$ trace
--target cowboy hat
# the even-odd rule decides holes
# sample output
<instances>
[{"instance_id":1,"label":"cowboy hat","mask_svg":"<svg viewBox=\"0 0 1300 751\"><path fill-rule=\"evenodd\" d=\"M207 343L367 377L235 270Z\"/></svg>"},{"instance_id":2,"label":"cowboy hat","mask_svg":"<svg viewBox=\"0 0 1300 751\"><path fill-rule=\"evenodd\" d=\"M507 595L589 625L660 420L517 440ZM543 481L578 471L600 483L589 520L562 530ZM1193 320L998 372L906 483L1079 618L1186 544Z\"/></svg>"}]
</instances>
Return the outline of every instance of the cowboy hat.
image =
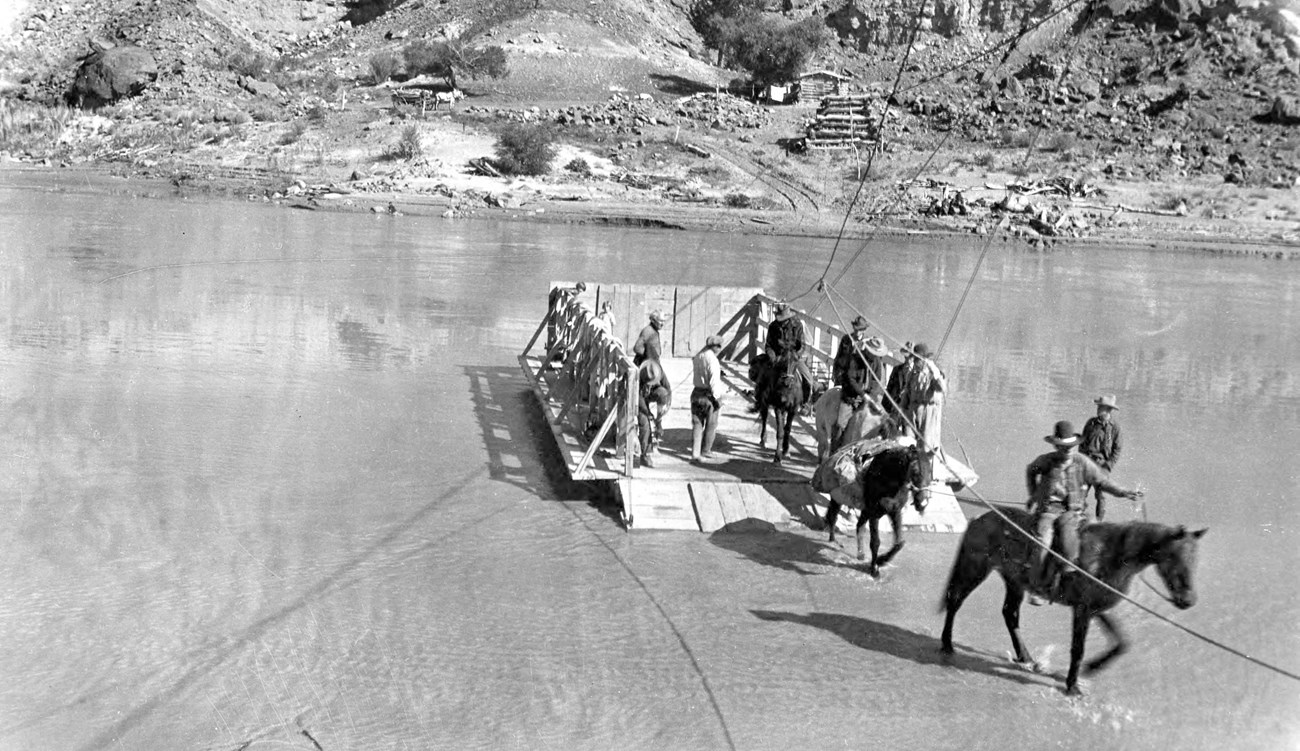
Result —
<instances>
[{"instance_id":1,"label":"cowboy hat","mask_svg":"<svg viewBox=\"0 0 1300 751\"><path fill-rule=\"evenodd\" d=\"M649 313L649 319L653 321L664 322L665 318L664 314L661 310L656 310Z\"/></svg>"},{"instance_id":2,"label":"cowboy hat","mask_svg":"<svg viewBox=\"0 0 1300 751\"><path fill-rule=\"evenodd\" d=\"M864 316L858 315L852 320L851 325L854 331L864 330L870 327Z\"/></svg>"},{"instance_id":3,"label":"cowboy hat","mask_svg":"<svg viewBox=\"0 0 1300 751\"><path fill-rule=\"evenodd\" d=\"M785 320L794 316L794 312L787 303L779 302L774 307L774 315L776 320Z\"/></svg>"},{"instance_id":4,"label":"cowboy hat","mask_svg":"<svg viewBox=\"0 0 1300 751\"><path fill-rule=\"evenodd\" d=\"M914 354L920 357L927 358L931 357L932 353L927 344L918 342L911 347Z\"/></svg>"},{"instance_id":5,"label":"cowboy hat","mask_svg":"<svg viewBox=\"0 0 1300 751\"><path fill-rule=\"evenodd\" d=\"M1045 441L1059 447L1074 446L1080 442L1081 436L1075 432L1073 424L1069 421L1059 421L1055 425L1053 434L1044 437Z\"/></svg>"},{"instance_id":6,"label":"cowboy hat","mask_svg":"<svg viewBox=\"0 0 1300 751\"><path fill-rule=\"evenodd\" d=\"M723 337L716 335L711 335L706 338L705 347L708 348L714 348L721 349L723 345Z\"/></svg>"},{"instance_id":7,"label":"cowboy hat","mask_svg":"<svg viewBox=\"0 0 1300 751\"><path fill-rule=\"evenodd\" d=\"M867 338L863 345L864 351L876 357L881 357L889 354L889 350L880 338L875 336Z\"/></svg>"},{"instance_id":8,"label":"cowboy hat","mask_svg":"<svg viewBox=\"0 0 1300 751\"><path fill-rule=\"evenodd\" d=\"M1094 400L1095 404L1101 407L1106 407L1113 410L1117 410L1116 397L1112 393L1107 395L1103 395Z\"/></svg>"}]
</instances>

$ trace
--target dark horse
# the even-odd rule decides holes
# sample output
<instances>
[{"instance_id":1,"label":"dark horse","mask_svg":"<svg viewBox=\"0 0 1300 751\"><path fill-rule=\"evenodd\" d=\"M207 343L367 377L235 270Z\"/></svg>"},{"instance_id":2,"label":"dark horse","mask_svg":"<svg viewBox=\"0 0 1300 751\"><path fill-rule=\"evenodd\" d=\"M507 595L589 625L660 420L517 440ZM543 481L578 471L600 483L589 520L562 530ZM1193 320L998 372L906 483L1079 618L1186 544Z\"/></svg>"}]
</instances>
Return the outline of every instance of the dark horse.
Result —
<instances>
[{"instance_id":1,"label":"dark horse","mask_svg":"<svg viewBox=\"0 0 1300 751\"><path fill-rule=\"evenodd\" d=\"M1126 593L1133 578L1150 565L1155 565L1170 594L1169 600L1180 609L1190 608L1197 601L1192 582L1199 539L1207 530L1194 531L1147 522L1093 523L1081 528L1078 566L1120 593ZM1019 610L1029 585L1033 543L1021 532L1016 530L996 512L988 512L972 522L963 536L945 593L946 618L942 634L942 652L953 653L952 634L954 618L966 597L996 568L1001 574L1006 587L1002 613L1012 641L1016 662L1039 669L1019 636ZM1075 571L1064 576L1054 599L1073 608L1071 652L1065 691L1071 695L1082 694L1077 682L1090 622L1095 617L1113 640L1112 648L1086 664L1086 673L1098 671L1129 649L1116 621L1106 613L1121 600L1120 596ZM1033 526L1032 514L1022 509L1006 509L1002 512L1016 525L1027 530Z\"/></svg>"},{"instance_id":2,"label":"dark horse","mask_svg":"<svg viewBox=\"0 0 1300 751\"><path fill-rule=\"evenodd\" d=\"M905 546L902 534L902 514L906 500L905 487L909 490L913 505L918 512L923 512L929 500L932 466L924 460L915 444L886 448L872 458L866 468L859 473L858 482L863 498L863 507L856 526L857 554L859 560L866 560L863 549L862 526L869 523L871 560L869 571L872 576L878 576L880 567L888 563ZM888 516L893 532L894 541L891 549L882 556L878 553L880 546L879 521L882 516ZM835 527L841 508L840 502L831 499L825 519L831 543L835 541Z\"/></svg>"},{"instance_id":3,"label":"dark horse","mask_svg":"<svg viewBox=\"0 0 1300 751\"><path fill-rule=\"evenodd\" d=\"M794 360L779 360L774 362L765 354L760 354L750 361L749 376L755 387L755 399L760 416L760 449L766 448L766 431L769 407L773 414L773 423L776 436L774 462L779 464L789 451L790 433L795 415L809 399Z\"/></svg>"}]
</instances>

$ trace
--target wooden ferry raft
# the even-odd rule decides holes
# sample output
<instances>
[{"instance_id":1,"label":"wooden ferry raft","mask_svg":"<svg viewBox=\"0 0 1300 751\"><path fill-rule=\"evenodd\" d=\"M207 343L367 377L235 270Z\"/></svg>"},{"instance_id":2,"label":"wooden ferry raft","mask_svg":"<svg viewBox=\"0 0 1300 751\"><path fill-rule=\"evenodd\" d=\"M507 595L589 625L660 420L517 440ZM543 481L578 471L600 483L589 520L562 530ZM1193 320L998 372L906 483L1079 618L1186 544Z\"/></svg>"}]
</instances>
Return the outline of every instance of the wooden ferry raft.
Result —
<instances>
[{"instance_id":1,"label":"wooden ferry raft","mask_svg":"<svg viewBox=\"0 0 1300 751\"><path fill-rule=\"evenodd\" d=\"M518 360L548 423L552 437L573 479L615 482L625 525L630 529L677 529L709 532L755 524L817 523L828 500L809 486L817 464L813 417L796 416L789 456L779 465L772 461L776 433L769 423L766 449L758 446L758 415L753 412L753 385L747 377L749 359L760 353L776 300L757 289L592 284L581 295L571 295L572 284L553 283L550 309ZM673 404L663 421L663 436L650 468L639 465L636 411L637 373L629 348L655 309L664 313L661 363L672 386ZM725 390L712 460L691 464L691 426L688 397L693 386L692 358L710 334L721 334L725 344L719 355ZM966 522L953 489L976 481L975 473L949 459L959 476L936 464L931 503L922 517L908 505L903 524L910 529L963 532ZM842 330L796 310L806 330L811 370L826 381ZM614 321L595 314L609 302Z\"/></svg>"}]
</instances>

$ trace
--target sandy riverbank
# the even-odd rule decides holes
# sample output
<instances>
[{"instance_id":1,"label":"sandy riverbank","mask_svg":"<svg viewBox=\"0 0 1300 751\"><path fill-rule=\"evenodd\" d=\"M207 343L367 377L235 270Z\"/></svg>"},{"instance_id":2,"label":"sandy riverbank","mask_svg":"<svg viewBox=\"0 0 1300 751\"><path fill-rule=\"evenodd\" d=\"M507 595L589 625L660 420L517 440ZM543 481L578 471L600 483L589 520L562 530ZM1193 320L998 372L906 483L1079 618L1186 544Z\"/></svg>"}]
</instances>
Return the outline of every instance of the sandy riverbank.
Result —
<instances>
[{"instance_id":1,"label":"sandy riverbank","mask_svg":"<svg viewBox=\"0 0 1300 751\"><path fill-rule=\"evenodd\" d=\"M500 220L619 226L783 236L863 240L874 237L927 235L957 241L1029 244L1047 249L1124 247L1300 260L1300 240L1294 240L1273 220L1262 217L1212 220L1111 209L1106 223L1085 237L1029 238L998 230L986 230L947 218L899 219L872 224L848 221L826 209L817 213L772 209L743 209L695 204L625 200L608 195L575 199L573 190L557 191L537 179L492 186L473 176L457 181L449 175L403 180L396 190L352 190L346 180L317 182L296 178L234 175L215 169L205 174L200 167L181 177L112 165L83 165L61 168L0 161L0 173L7 182L37 189L95 191L155 198L225 197L272 203L289 209L440 217L451 221ZM475 205L467 206L466 195L473 196Z\"/></svg>"}]
</instances>

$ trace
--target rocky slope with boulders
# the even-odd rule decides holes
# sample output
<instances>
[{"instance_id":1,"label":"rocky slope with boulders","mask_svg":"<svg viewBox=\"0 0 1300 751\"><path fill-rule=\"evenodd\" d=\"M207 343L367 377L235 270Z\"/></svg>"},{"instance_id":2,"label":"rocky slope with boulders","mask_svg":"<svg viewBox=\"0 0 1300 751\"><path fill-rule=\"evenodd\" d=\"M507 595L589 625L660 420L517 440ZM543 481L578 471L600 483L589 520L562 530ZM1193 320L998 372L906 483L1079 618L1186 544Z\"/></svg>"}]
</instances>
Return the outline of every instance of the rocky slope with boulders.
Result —
<instances>
[{"instance_id":1,"label":"rocky slope with boulders","mask_svg":"<svg viewBox=\"0 0 1300 751\"><path fill-rule=\"evenodd\" d=\"M923 8L914 45L906 46L916 5L892 0L787 2L789 18L824 17L834 40L810 65L852 75L850 88L879 104L884 144L879 154L799 154L797 148L814 112L810 106L767 106L725 93L737 72L718 68L687 21L688 0L411 1L387 4L326 0L23 0L0 20L0 148L12 160L50 165L107 165L123 174L163 176L184 185L237 183L240 190L278 197L317 184L316 194L417 193L444 197L457 210L519 184L474 168L491 156L492 134L508 121L549 122L567 155L531 187L534 204L582 188L590 215L596 202L645 205L649 214L757 209L770 212L756 228L833 227L846 210L860 223L1005 232L1041 239L1143 229L1133 216L1178 223L1186 233L1242 236L1241 221L1263 242L1289 244L1300 240L1300 18L1287 0L1128 0L1067 4L934 0ZM511 73L505 78L462 82L470 97L451 111L418 113L392 103L392 82L373 81L371 59L415 41L455 37L506 49ZM392 145L414 124L423 147L399 159Z\"/></svg>"}]
</instances>

